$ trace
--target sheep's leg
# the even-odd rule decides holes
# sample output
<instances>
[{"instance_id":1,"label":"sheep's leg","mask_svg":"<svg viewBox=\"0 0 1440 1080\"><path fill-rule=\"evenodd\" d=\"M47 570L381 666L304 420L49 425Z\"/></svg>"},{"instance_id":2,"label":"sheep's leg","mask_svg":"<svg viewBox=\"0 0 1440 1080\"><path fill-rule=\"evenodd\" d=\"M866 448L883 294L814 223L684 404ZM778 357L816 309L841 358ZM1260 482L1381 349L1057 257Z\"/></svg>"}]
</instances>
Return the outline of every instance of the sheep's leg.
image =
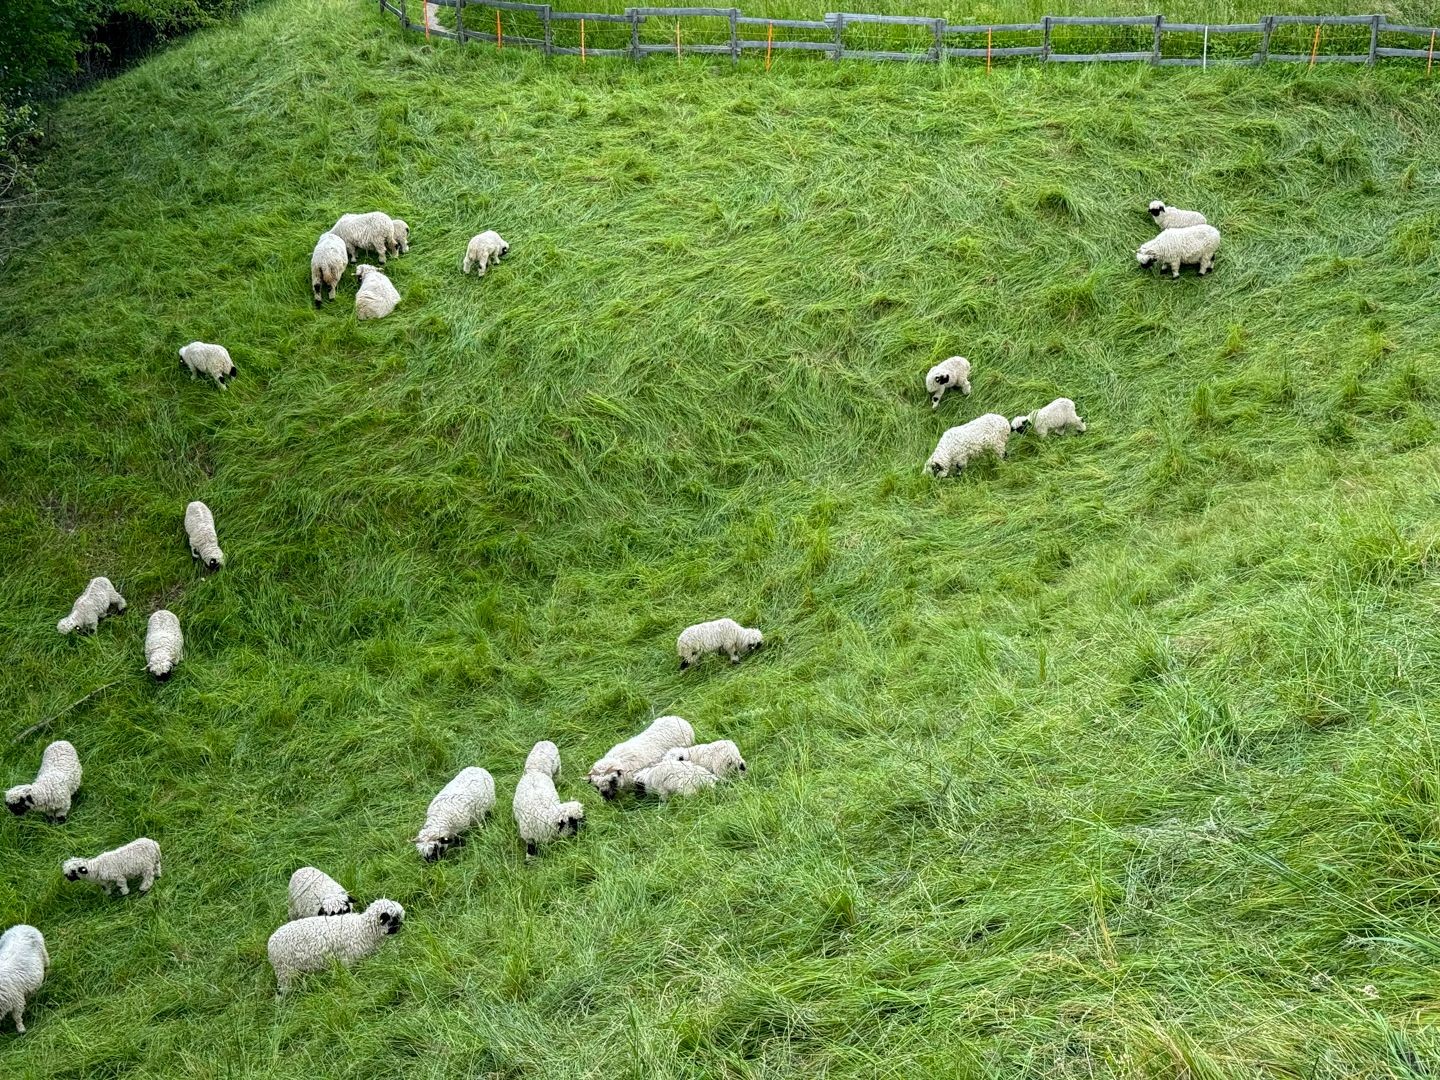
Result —
<instances>
[{"instance_id":1,"label":"sheep's leg","mask_svg":"<svg viewBox=\"0 0 1440 1080\"><path fill-rule=\"evenodd\" d=\"M118 881L119 892L121 896L126 896L129 894L128 883L128 879L123 878Z\"/></svg>"},{"instance_id":2,"label":"sheep's leg","mask_svg":"<svg viewBox=\"0 0 1440 1080\"><path fill-rule=\"evenodd\" d=\"M740 659L737 653L733 652L729 653L731 664L738 664Z\"/></svg>"},{"instance_id":3,"label":"sheep's leg","mask_svg":"<svg viewBox=\"0 0 1440 1080\"><path fill-rule=\"evenodd\" d=\"M152 874L148 873L142 876L138 891L142 894L148 892L153 885L154 879Z\"/></svg>"},{"instance_id":4,"label":"sheep's leg","mask_svg":"<svg viewBox=\"0 0 1440 1080\"><path fill-rule=\"evenodd\" d=\"M25 1033L26 1029L23 1022L23 1012L24 1006L23 1002L12 1011L12 1019L14 1020L17 1034L21 1034Z\"/></svg>"},{"instance_id":5,"label":"sheep's leg","mask_svg":"<svg viewBox=\"0 0 1440 1080\"><path fill-rule=\"evenodd\" d=\"M971 394L971 382L967 379L960 384L962 394L967 396Z\"/></svg>"},{"instance_id":6,"label":"sheep's leg","mask_svg":"<svg viewBox=\"0 0 1440 1080\"><path fill-rule=\"evenodd\" d=\"M462 274L468 275L472 270L474 266L474 262L468 253L467 254L462 263Z\"/></svg>"}]
</instances>

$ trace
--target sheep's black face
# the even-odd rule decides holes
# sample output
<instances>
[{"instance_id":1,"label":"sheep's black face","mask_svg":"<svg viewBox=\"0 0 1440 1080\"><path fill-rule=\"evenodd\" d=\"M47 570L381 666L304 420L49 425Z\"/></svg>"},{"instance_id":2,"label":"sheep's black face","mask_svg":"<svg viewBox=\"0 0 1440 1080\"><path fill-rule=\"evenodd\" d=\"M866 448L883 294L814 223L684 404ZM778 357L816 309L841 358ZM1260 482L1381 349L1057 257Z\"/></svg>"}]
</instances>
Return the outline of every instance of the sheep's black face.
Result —
<instances>
[{"instance_id":1,"label":"sheep's black face","mask_svg":"<svg viewBox=\"0 0 1440 1080\"><path fill-rule=\"evenodd\" d=\"M1163 207L1157 207L1153 206L1149 208L1149 210L1153 217L1157 218L1163 210Z\"/></svg>"},{"instance_id":2,"label":"sheep's black face","mask_svg":"<svg viewBox=\"0 0 1440 1080\"><path fill-rule=\"evenodd\" d=\"M943 386L948 384L950 378L948 374L941 374L937 376L935 380L937 384Z\"/></svg>"},{"instance_id":3,"label":"sheep's black face","mask_svg":"<svg viewBox=\"0 0 1440 1080\"><path fill-rule=\"evenodd\" d=\"M508 245L502 246L502 248L500 253L502 257L507 255L510 249Z\"/></svg>"},{"instance_id":4,"label":"sheep's black face","mask_svg":"<svg viewBox=\"0 0 1440 1080\"><path fill-rule=\"evenodd\" d=\"M17 816L22 816L28 812L33 806L33 799L29 794L15 799L7 800L6 804L11 813Z\"/></svg>"},{"instance_id":5,"label":"sheep's black face","mask_svg":"<svg viewBox=\"0 0 1440 1080\"><path fill-rule=\"evenodd\" d=\"M745 774L747 770L747 765L743 762L741 762L738 767L738 773Z\"/></svg>"},{"instance_id":6,"label":"sheep's black face","mask_svg":"<svg viewBox=\"0 0 1440 1080\"><path fill-rule=\"evenodd\" d=\"M157 673L151 672L156 682L161 683L168 682L172 676L172 671L166 670L167 671Z\"/></svg>"},{"instance_id":7,"label":"sheep's black face","mask_svg":"<svg viewBox=\"0 0 1440 1080\"><path fill-rule=\"evenodd\" d=\"M1027 418L1016 422L1012 424L1012 431L1017 434L1023 434L1029 430L1031 426L1031 421Z\"/></svg>"},{"instance_id":8,"label":"sheep's black face","mask_svg":"<svg viewBox=\"0 0 1440 1080\"><path fill-rule=\"evenodd\" d=\"M208 569L213 572L219 569L221 565L219 560L213 558L207 561L207 565Z\"/></svg>"},{"instance_id":9,"label":"sheep's black face","mask_svg":"<svg viewBox=\"0 0 1440 1080\"><path fill-rule=\"evenodd\" d=\"M929 467L930 471L934 477L939 477L944 470L942 465L937 462L932 462Z\"/></svg>"},{"instance_id":10,"label":"sheep's black face","mask_svg":"<svg viewBox=\"0 0 1440 1080\"><path fill-rule=\"evenodd\" d=\"M763 641L753 641L748 646L748 651L753 652L761 648Z\"/></svg>"},{"instance_id":11,"label":"sheep's black face","mask_svg":"<svg viewBox=\"0 0 1440 1080\"><path fill-rule=\"evenodd\" d=\"M1137 261L1141 267L1149 268L1154 263L1156 256L1148 252L1137 253Z\"/></svg>"},{"instance_id":12,"label":"sheep's black face","mask_svg":"<svg viewBox=\"0 0 1440 1080\"><path fill-rule=\"evenodd\" d=\"M622 773L617 772L599 778L591 777L590 781L602 797L609 802L618 796Z\"/></svg>"}]
</instances>

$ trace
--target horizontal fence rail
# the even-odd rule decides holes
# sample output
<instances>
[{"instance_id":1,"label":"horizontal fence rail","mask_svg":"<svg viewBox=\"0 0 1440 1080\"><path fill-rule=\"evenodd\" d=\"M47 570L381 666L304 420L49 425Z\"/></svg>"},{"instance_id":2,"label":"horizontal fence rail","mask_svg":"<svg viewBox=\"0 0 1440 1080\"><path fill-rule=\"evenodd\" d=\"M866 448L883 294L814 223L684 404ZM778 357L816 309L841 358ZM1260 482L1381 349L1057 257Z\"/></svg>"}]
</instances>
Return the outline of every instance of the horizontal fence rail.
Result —
<instances>
[{"instance_id":1,"label":"horizontal fence rail","mask_svg":"<svg viewBox=\"0 0 1440 1080\"><path fill-rule=\"evenodd\" d=\"M394 14L403 28L446 39L538 48L548 55L643 58L656 55L723 55L736 64L744 53L763 53L768 67L773 52L819 52L829 59L920 62L959 60L994 61L1033 58L1045 63L1136 62L1160 66L1257 66L1269 63L1350 63L1374 66L1378 60L1417 60L1433 73L1440 28L1393 24L1383 15L1270 15L1251 23L1215 24L1167 21L1164 16L1048 16L1032 23L952 24L940 17L833 12L815 20L750 17L733 7L629 7L622 13L588 13L513 0L378 0L380 11ZM1076 35L1100 33L1109 28L1123 32L1105 44L1121 40L1125 47L1078 51ZM453 12L453 26L446 26L439 17L441 10ZM1334 28L1327 43L1325 28Z\"/></svg>"}]
</instances>

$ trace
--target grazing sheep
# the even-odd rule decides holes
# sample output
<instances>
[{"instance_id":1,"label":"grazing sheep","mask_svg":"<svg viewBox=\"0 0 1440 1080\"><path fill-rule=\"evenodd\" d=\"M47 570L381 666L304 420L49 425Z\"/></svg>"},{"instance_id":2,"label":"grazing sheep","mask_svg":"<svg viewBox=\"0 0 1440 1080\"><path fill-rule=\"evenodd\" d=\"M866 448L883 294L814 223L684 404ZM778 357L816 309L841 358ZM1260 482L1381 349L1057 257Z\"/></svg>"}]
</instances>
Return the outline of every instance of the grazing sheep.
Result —
<instances>
[{"instance_id":1,"label":"grazing sheep","mask_svg":"<svg viewBox=\"0 0 1440 1080\"><path fill-rule=\"evenodd\" d=\"M6 807L17 816L22 816L33 809L41 811L54 823L64 823L70 810L72 797L81 785L83 771L75 747L67 741L59 740L49 744L42 753L42 763L34 781L10 788L5 794Z\"/></svg>"},{"instance_id":2,"label":"grazing sheep","mask_svg":"<svg viewBox=\"0 0 1440 1080\"><path fill-rule=\"evenodd\" d=\"M282 925L269 938L267 952L277 980L277 995L285 995L297 974L322 970L336 959L348 967L376 952L385 937L399 932L405 917L403 906L383 897L374 901L363 912L299 918Z\"/></svg>"},{"instance_id":3,"label":"grazing sheep","mask_svg":"<svg viewBox=\"0 0 1440 1080\"><path fill-rule=\"evenodd\" d=\"M353 908L353 901L345 888L317 868L307 866L299 869L292 874L288 884L289 916L291 920L316 916L333 916L349 913Z\"/></svg>"},{"instance_id":4,"label":"grazing sheep","mask_svg":"<svg viewBox=\"0 0 1440 1080\"><path fill-rule=\"evenodd\" d=\"M193 558L201 560L204 566L212 572L224 565L224 555L218 544L213 514L205 503L193 500L185 508L184 525Z\"/></svg>"},{"instance_id":5,"label":"grazing sheep","mask_svg":"<svg viewBox=\"0 0 1440 1080\"><path fill-rule=\"evenodd\" d=\"M23 1016L28 1000L33 997L43 983L50 961L43 934L33 926L22 924L8 928L0 938L0 1021L8 1014L14 1021L17 1034L25 1033Z\"/></svg>"},{"instance_id":6,"label":"grazing sheep","mask_svg":"<svg viewBox=\"0 0 1440 1080\"><path fill-rule=\"evenodd\" d=\"M330 300L336 299L336 289L349 262L349 251L343 239L335 233L327 231L320 236L314 249L311 266L313 299L316 309L322 306L321 286L328 286Z\"/></svg>"},{"instance_id":7,"label":"grazing sheep","mask_svg":"<svg viewBox=\"0 0 1440 1080\"><path fill-rule=\"evenodd\" d=\"M383 213L377 211L361 214L345 214L340 217L330 231L340 238L347 248L348 261L354 262L359 251L375 252L380 265L385 265L387 254L401 251L402 241L397 234L397 223L403 230L403 248L408 251L408 227Z\"/></svg>"},{"instance_id":8,"label":"grazing sheep","mask_svg":"<svg viewBox=\"0 0 1440 1080\"><path fill-rule=\"evenodd\" d=\"M645 731L613 747L592 766L587 779L606 800L613 799L622 791L632 786L634 774L660 761L670 749L694 745L694 732L690 724L679 716L664 716L655 720Z\"/></svg>"},{"instance_id":9,"label":"grazing sheep","mask_svg":"<svg viewBox=\"0 0 1440 1080\"><path fill-rule=\"evenodd\" d=\"M162 609L153 613L149 618L145 643L146 670L159 682L167 681L171 676L175 667L183 658L183 636L178 618L170 611Z\"/></svg>"},{"instance_id":10,"label":"grazing sheep","mask_svg":"<svg viewBox=\"0 0 1440 1080\"><path fill-rule=\"evenodd\" d=\"M763 644L763 635L759 629L745 628L732 619L722 618L686 627L677 638L677 650L680 660L680 670L685 670L707 653L727 653L733 665L739 662L741 653L753 652Z\"/></svg>"},{"instance_id":11,"label":"grazing sheep","mask_svg":"<svg viewBox=\"0 0 1440 1080\"><path fill-rule=\"evenodd\" d=\"M1067 398L1058 398L1032 414L1015 417L1011 422L1012 432L1022 434L1033 428L1035 434L1043 438L1053 433L1082 433L1086 431L1086 425L1078 413L1074 402Z\"/></svg>"},{"instance_id":12,"label":"grazing sheep","mask_svg":"<svg viewBox=\"0 0 1440 1080\"><path fill-rule=\"evenodd\" d=\"M517 784L513 800L513 815L520 836L525 843L527 859L536 856L539 846L558 838L576 835L583 823L585 807L578 801L560 802L554 782L560 770L559 750L552 741L537 742L527 757L522 775Z\"/></svg>"},{"instance_id":13,"label":"grazing sheep","mask_svg":"<svg viewBox=\"0 0 1440 1080\"><path fill-rule=\"evenodd\" d=\"M746 774L747 766L735 743L730 740L720 740L710 743L672 749L666 752L664 760L686 762L704 768L719 778L723 778L735 772Z\"/></svg>"},{"instance_id":14,"label":"grazing sheep","mask_svg":"<svg viewBox=\"0 0 1440 1080\"><path fill-rule=\"evenodd\" d=\"M409 249L409 228L407 223L401 219L395 217L392 221L395 244L391 254L407 254Z\"/></svg>"},{"instance_id":15,"label":"grazing sheep","mask_svg":"<svg viewBox=\"0 0 1440 1080\"><path fill-rule=\"evenodd\" d=\"M402 298L390 280L376 268L368 264L362 264L356 267L356 275L360 282L355 299L356 318L362 320L383 318L392 312Z\"/></svg>"},{"instance_id":16,"label":"grazing sheep","mask_svg":"<svg viewBox=\"0 0 1440 1080\"><path fill-rule=\"evenodd\" d=\"M1206 224L1164 230L1137 250L1136 259L1142 267L1149 267L1157 262L1162 273L1167 266L1173 267L1172 278L1179 278L1181 264L1198 264L1202 276L1211 269L1220 241L1220 232L1212 226Z\"/></svg>"},{"instance_id":17,"label":"grazing sheep","mask_svg":"<svg viewBox=\"0 0 1440 1080\"><path fill-rule=\"evenodd\" d=\"M100 619L108 615L124 613L127 603L108 578L101 576L92 579L74 603L70 614L57 622L57 630L63 635L78 629L86 633L95 632Z\"/></svg>"},{"instance_id":18,"label":"grazing sheep","mask_svg":"<svg viewBox=\"0 0 1440 1080\"><path fill-rule=\"evenodd\" d=\"M1149 205L1149 210L1155 222L1161 230L1207 224L1207 220L1202 213L1170 207L1159 200L1154 200Z\"/></svg>"},{"instance_id":19,"label":"grazing sheep","mask_svg":"<svg viewBox=\"0 0 1440 1080\"><path fill-rule=\"evenodd\" d=\"M970 375L971 367L967 359L960 356L953 356L929 369L926 378L926 387L931 396L932 409L937 408L946 392L951 388L958 388L963 395L969 395L971 391Z\"/></svg>"},{"instance_id":20,"label":"grazing sheep","mask_svg":"<svg viewBox=\"0 0 1440 1080\"><path fill-rule=\"evenodd\" d=\"M101 886L108 895L112 895L111 886L118 884L120 895L129 895L128 878L139 878L139 893L146 893L161 875L161 848L153 839L142 837L120 847L87 859L73 858L63 861L62 871L68 880L74 881L82 879Z\"/></svg>"},{"instance_id":21,"label":"grazing sheep","mask_svg":"<svg viewBox=\"0 0 1440 1080\"><path fill-rule=\"evenodd\" d=\"M986 414L962 425L948 429L943 433L925 466L936 478L952 474L958 475L968 463L988 451L993 452L1001 459L1005 458L1007 441L1011 431L1010 420L998 414Z\"/></svg>"},{"instance_id":22,"label":"grazing sheep","mask_svg":"<svg viewBox=\"0 0 1440 1080\"><path fill-rule=\"evenodd\" d=\"M213 378L219 388L227 389L226 380L232 380L237 374L237 370L227 350L223 346L195 341L178 350L182 369L188 368L193 379L198 373Z\"/></svg>"},{"instance_id":23,"label":"grazing sheep","mask_svg":"<svg viewBox=\"0 0 1440 1080\"><path fill-rule=\"evenodd\" d=\"M490 230L472 237L468 245L465 257L462 264L462 273L469 274L473 268L478 268L478 276L484 276L488 266L492 261L498 264L502 256L508 254L509 246L497 232Z\"/></svg>"},{"instance_id":24,"label":"grazing sheep","mask_svg":"<svg viewBox=\"0 0 1440 1080\"><path fill-rule=\"evenodd\" d=\"M412 841L424 860L435 861L451 848L464 845L464 831L482 823L496 802L495 785L491 774L485 769L472 766L463 769L436 795L429 805L424 825Z\"/></svg>"},{"instance_id":25,"label":"grazing sheep","mask_svg":"<svg viewBox=\"0 0 1440 1080\"><path fill-rule=\"evenodd\" d=\"M663 760L657 764L641 770L634 776L634 787L638 796L653 795L664 801L674 796L688 796L716 785L717 777L707 769L685 761L673 760Z\"/></svg>"}]
</instances>

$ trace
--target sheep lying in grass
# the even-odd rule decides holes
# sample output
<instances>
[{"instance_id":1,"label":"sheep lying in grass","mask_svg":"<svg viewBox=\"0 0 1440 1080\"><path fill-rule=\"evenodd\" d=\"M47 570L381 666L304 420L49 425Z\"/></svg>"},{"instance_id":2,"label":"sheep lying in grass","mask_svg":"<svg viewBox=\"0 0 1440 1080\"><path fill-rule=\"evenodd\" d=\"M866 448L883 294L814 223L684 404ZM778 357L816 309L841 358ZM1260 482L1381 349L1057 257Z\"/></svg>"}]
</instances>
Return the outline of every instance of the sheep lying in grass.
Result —
<instances>
[{"instance_id":1,"label":"sheep lying in grass","mask_svg":"<svg viewBox=\"0 0 1440 1080\"><path fill-rule=\"evenodd\" d=\"M584 821L584 807L579 801L560 802L554 782L560 771L559 750L553 742L542 741L535 744L525 761L524 770L516 788L513 801L513 814L520 837L525 842L527 858L535 856L540 845L558 838L576 835Z\"/></svg>"},{"instance_id":2,"label":"sheep lying in grass","mask_svg":"<svg viewBox=\"0 0 1440 1080\"><path fill-rule=\"evenodd\" d=\"M232 380L237 375L237 370L228 352L223 346L196 341L189 344L179 350L181 369L188 368L193 379L197 374L211 377L220 389L227 389L227 380Z\"/></svg>"},{"instance_id":3,"label":"sheep lying in grass","mask_svg":"<svg viewBox=\"0 0 1440 1080\"><path fill-rule=\"evenodd\" d=\"M680 670L685 670L707 653L724 653L729 655L732 664L739 662L741 654L756 651L763 643L763 635L759 629L743 627L733 619L723 618L686 627L677 638L677 651L680 661Z\"/></svg>"},{"instance_id":4,"label":"sheep lying in grass","mask_svg":"<svg viewBox=\"0 0 1440 1080\"><path fill-rule=\"evenodd\" d=\"M86 633L94 633L100 619L106 616L123 613L127 605L123 597L114 587L108 578L101 576L92 579L73 605L70 614L57 622L57 629L62 635L77 630Z\"/></svg>"},{"instance_id":5,"label":"sheep lying in grass","mask_svg":"<svg viewBox=\"0 0 1440 1080\"><path fill-rule=\"evenodd\" d=\"M960 356L954 356L932 367L926 375L926 387L931 396L932 409L937 408L946 392L952 388L958 388L963 395L969 395L971 391L970 375L971 367L967 359Z\"/></svg>"},{"instance_id":6,"label":"sheep lying in grass","mask_svg":"<svg viewBox=\"0 0 1440 1080\"><path fill-rule=\"evenodd\" d=\"M429 805L425 822L418 834L412 840L422 858L427 861L435 861L452 847L464 846L464 831L482 823L496 801L494 780L488 770L472 766L463 769L436 795Z\"/></svg>"},{"instance_id":7,"label":"sheep lying in grass","mask_svg":"<svg viewBox=\"0 0 1440 1080\"><path fill-rule=\"evenodd\" d=\"M1087 430L1083 419L1079 416L1074 402L1067 398L1058 398L1032 414L1015 417L1011 423L1011 430L1019 435L1033 429L1035 434L1043 438L1053 433L1083 433Z\"/></svg>"},{"instance_id":8,"label":"sheep lying in grass","mask_svg":"<svg viewBox=\"0 0 1440 1080\"><path fill-rule=\"evenodd\" d=\"M347 260L354 263L358 252L374 252L380 265L385 265L387 255L408 251L408 228L403 221L393 219L380 211L361 214L345 214L340 217L330 231L341 239L347 248Z\"/></svg>"},{"instance_id":9,"label":"sheep lying in grass","mask_svg":"<svg viewBox=\"0 0 1440 1080\"><path fill-rule=\"evenodd\" d=\"M962 425L948 429L941 436L934 451L926 463L926 469L937 478L953 474L958 475L969 463L987 452L993 452L1001 459L1005 459L1007 442L1011 431L1010 420L998 414L986 414Z\"/></svg>"},{"instance_id":10,"label":"sheep lying in grass","mask_svg":"<svg viewBox=\"0 0 1440 1080\"><path fill-rule=\"evenodd\" d=\"M694 732L690 724L679 716L663 716L654 721L645 731L613 747L591 767L587 780L607 800L613 799L622 791L632 786L635 773L659 762L670 749L694 745Z\"/></svg>"},{"instance_id":11,"label":"sheep lying in grass","mask_svg":"<svg viewBox=\"0 0 1440 1080\"><path fill-rule=\"evenodd\" d=\"M1149 203L1149 211L1160 230L1206 224L1207 220L1202 213L1170 207L1158 199Z\"/></svg>"},{"instance_id":12,"label":"sheep lying in grass","mask_svg":"<svg viewBox=\"0 0 1440 1080\"><path fill-rule=\"evenodd\" d=\"M665 753L664 760L685 762L705 769L721 779L733 773L746 774L747 766L735 743L730 740L720 740L714 742L685 747L673 748Z\"/></svg>"},{"instance_id":13,"label":"sheep lying in grass","mask_svg":"<svg viewBox=\"0 0 1440 1080\"><path fill-rule=\"evenodd\" d=\"M331 916L349 913L353 908L353 902L347 890L332 878L316 868L308 866L295 870L288 883L289 918L293 920L315 916Z\"/></svg>"},{"instance_id":14,"label":"sheep lying in grass","mask_svg":"<svg viewBox=\"0 0 1440 1080\"><path fill-rule=\"evenodd\" d=\"M200 560L205 567L212 572L224 565L224 555L218 543L213 514L205 503L193 500L185 507L184 526L193 558Z\"/></svg>"},{"instance_id":15,"label":"sheep lying in grass","mask_svg":"<svg viewBox=\"0 0 1440 1080\"><path fill-rule=\"evenodd\" d=\"M78 754L72 744L67 741L60 740L50 743L43 752L40 769L32 782L15 786L5 792L5 801L8 809L18 817L32 810L43 812L51 822L64 823L71 808L72 797L81 785L83 772Z\"/></svg>"},{"instance_id":16,"label":"sheep lying in grass","mask_svg":"<svg viewBox=\"0 0 1440 1080\"><path fill-rule=\"evenodd\" d=\"M389 278L375 267L368 264L362 264L356 267L356 275L360 282L355 299L355 310L357 319L362 320L383 318L392 312L402 298Z\"/></svg>"},{"instance_id":17,"label":"sheep lying in grass","mask_svg":"<svg viewBox=\"0 0 1440 1080\"><path fill-rule=\"evenodd\" d=\"M637 794L642 796L653 795L664 801L676 796L688 796L714 786L718 780L715 774L700 766L684 761L667 759L639 771L634 778L634 787Z\"/></svg>"},{"instance_id":18,"label":"sheep lying in grass","mask_svg":"<svg viewBox=\"0 0 1440 1080\"><path fill-rule=\"evenodd\" d=\"M0 1021L8 1014L14 1021L17 1034L25 1033L23 1014L29 999L34 996L43 983L50 961L44 938L40 931L33 926L21 924L8 928L0 938Z\"/></svg>"},{"instance_id":19,"label":"sheep lying in grass","mask_svg":"<svg viewBox=\"0 0 1440 1080\"><path fill-rule=\"evenodd\" d=\"M282 925L269 938L267 951L277 982L277 995L285 995L297 974L322 970L336 959L348 967L376 952L385 937L400 932L405 916L403 906L383 897L374 901L363 912L299 918Z\"/></svg>"},{"instance_id":20,"label":"sheep lying in grass","mask_svg":"<svg viewBox=\"0 0 1440 1080\"><path fill-rule=\"evenodd\" d=\"M145 643L146 670L159 682L166 681L172 676L174 669L183 658L183 636L178 618L170 611L162 609L153 613L149 618Z\"/></svg>"},{"instance_id":21,"label":"sheep lying in grass","mask_svg":"<svg viewBox=\"0 0 1440 1080\"><path fill-rule=\"evenodd\" d=\"M1221 238L1218 230L1207 224L1178 228L1166 229L1140 247L1136 253L1137 262L1144 268L1157 263L1162 273L1167 266L1173 267L1172 278L1179 278L1181 264L1198 264L1202 276L1211 269Z\"/></svg>"},{"instance_id":22,"label":"sheep lying in grass","mask_svg":"<svg viewBox=\"0 0 1440 1080\"><path fill-rule=\"evenodd\" d=\"M469 275L472 269L478 268L478 276L484 276L490 262L498 263L503 255L508 254L509 246L497 232L490 230L472 237L469 242L462 266L462 273Z\"/></svg>"},{"instance_id":23,"label":"sheep lying in grass","mask_svg":"<svg viewBox=\"0 0 1440 1080\"><path fill-rule=\"evenodd\" d=\"M146 893L161 875L161 848L153 839L141 837L123 846L87 859L73 858L63 861L62 871L68 880L74 881L82 879L101 886L111 896L111 885L118 885L120 896L129 895L128 879L139 878L139 893Z\"/></svg>"},{"instance_id":24,"label":"sheep lying in grass","mask_svg":"<svg viewBox=\"0 0 1440 1080\"><path fill-rule=\"evenodd\" d=\"M316 309L322 306L321 286L329 288L329 299L334 300L336 296L336 289L349 262L349 251L343 239L333 232L324 232L319 238L313 252L311 265L313 298Z\"/></svg>"}]
</instances>

